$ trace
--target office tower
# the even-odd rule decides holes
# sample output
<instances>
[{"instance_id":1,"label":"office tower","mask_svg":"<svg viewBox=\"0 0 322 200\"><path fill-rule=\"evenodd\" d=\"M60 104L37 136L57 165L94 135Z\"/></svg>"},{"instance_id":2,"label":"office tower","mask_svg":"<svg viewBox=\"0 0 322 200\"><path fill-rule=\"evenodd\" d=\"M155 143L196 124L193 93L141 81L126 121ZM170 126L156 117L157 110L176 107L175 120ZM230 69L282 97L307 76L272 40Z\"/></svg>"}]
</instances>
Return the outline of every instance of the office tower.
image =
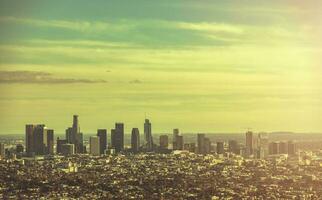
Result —
<instances>
[{"instance_id":1,"label":"office tower","mask_svg":"<svg viewBox=\"0 0 322 200\"><path fill-rule=\"evenodd\" d=\"M75 154L75 149L74 144L70 144L66 143L67 144L62 144L60 148L61 148L60 151L61 149L61 154L66 156Z\"/></svg>"},{"instance_id":2,"label":"office tower","mask_svg":"<svg viewBox=\"0 0 322 200\"><path fill-rule=\"evenodd\" d=\"M161 150L162 149L168 149L168 135L161 135L159 141Z\"/></svg>"},{"instance_id":3,"label":"office tower","mask_svg":"<svg viewBox=\"0 0 322 200\"><path fill-rule=\"evenodd\" d=\"M238 155L240 154L240 150L238 142L235 140L229 140L228 145L229 152L233 153L237 155Z\"/></svg>"},{"instance_id":4,"label":"office tower","mask_svg":"<svg viewBox=\"0 0 322 200\"><path fill-rule=\"evenodd\" d=\"M49 154L54 154L54 130L52 129L47 129L47 144L46 153Z\"/></svg>"},{"instance_id":5,"label":"office tower","mask_svg":"<svg viewBox=\"0 0 322 200\"><path fill-rule=\"evenodd\" d=\"M271 142L269 145L269 153L270 155L274 155L279 154L279 142Z\"/></svg>"},{"instance_id":6,"label":"office tower","mask_svg":"<svg viewBox=\"0 0 322 200\"><path fill-rule=\"evenodd\" d=\"M115 143L116 145L115 138L115 129L111 129L111 148L115 149Z\"/></svg>"},{"instance_id":7,"label":"office tower","mask_svg":"<svg viewBox=\"0 0 322 200\"><path fill-rule=\"evenodd\" d=\"M279 154L288 154L287 142L280 142L279 145Z\"/></svg>"},{"instance_id":8,"label":"office tower","mask_svg":"<svg viewBox=\"0 0 322 200\"><path fill-rule=\"evenodd\" d=\"M198 153L201 154L205 154L205 134L199 134L197 135L198 149Z\"/></svg>"},{"instance_id":9,"label":"office tower","mask_svg":"<svg viewBox=\"0 0 322 200\"><path fill-rule=\"evenodd\" d=\"M99 156L100 154L100 137L96 136L91 136L90 139L90 154L94 156Z\"/></svg>"},{"instance_id":10,"label":"office tower","mask_svg":"<svg viewBox=\"0 0 322 200\"><path fill-rule=\"evenodd\" d=\"M36 126L37 125L32 124L28 124L27 126L26 124L25 131L25 141L26 151L27 155L31 155L34 154L34 130Z\"/></svg>"},{"instance_id":11,"label":"office tower","mask_svg":"<svg viewBox=\"0 0 322 200\"><path fill-rule=\"evenodd\" d=\"M131 139L131 146L132 152L136 153L139 152L140 145L140 141L139 130L138 128L132 128Z\"/></svg>"},{"instance_id":12,"label":"office tower","mask_svg":"<svg viewBox=\"0 0 322 200\"><path fill-rule=\"evenodd\" d=\"M99 137L100 141L100 154L105 154L105 150L107 149L107 130L105 129L98 129L97 132L97 136Z\"/></svg>"},{"instance_id":13,"label":"office tower","mask_svg":"<svg viewBox=\"0 0 322 200\"><path fill-rule=\"evenodd\" d=\"M218 154L223 154L224 152L224 143L222 142L217 142L217 147L216 145L217 153Z\"/></svg>"},{"instance_id":14,"label":"office tower","mask_svg":"<svg viewBox=\"0 0 322 200\"><path fill-rule=\"evenodd\" d=\"M194 143L190 143L189 146L189 152L195 153L196 151L196 144Z\"/></svg>"},{"instance_id":15,"label":"office tower","mask_svg":"<svg viewBox=\"0 0 322 200\"><path fill-rule=\"evenodd\" d=\"M211 151L211 143L210 139L205 137L204 140L204 152L205 154L209 154Z\"/></svg>"},{"instance_id":16,"label":"office tower","mask_svg":"<svg viewBox=\"0 0 322 200\"><path fill-rule=\"evenodd\" d=\"M149 120L150 119L145 119L144 128L144 138L145 136L146 147L147 151L152 151L153 149L153 144L152 131L151 124Z\"/></svg>"},{"instance_id":17,"label":"office tower","mask_svg":"<svg viewBox=\"0 0 322 200\"><path fill-rule=\"evenodd\" d=\"M0 158L3 159L5 158L5 148L4 143L0 143Z\"/></svg>"},{"instance_id":18,"label":"office tower","mask_svg":"<svg viewBox=\"0 0 322 200\"><path fill-rule=\"evenodd\" d=\"M78 119L78 115L73 115L73 122L72 127L67 128L66 131L66 138L68 143L73 144L74 144L75 152L76 153L82 153L84 152L83 139L83 135L80 131L79 121Z\"/></svg>"},{"instance_id":19,"label":"office tower","mask_svg":"<svg viewBox=\"0 0 322 200\"><path fill-rule=\"evenodd\" d=\"M288 141L288 154L292 156L296 154L296 144L292 141Z\"/></svg>"},{"instance_id":20,"label":"office tower","mask_svg":"<svg viewBox=\"0 0 322 200\"><path fill-rule=\"evenodd\" d=\"M177 129L173 129L173 150L177 150L177 140L176 142L178 135L179 137L179 129L175 128Z\"/></svg>"},{"instance_id":21,"label":"office tower","mask_svg":"<svg viewBox=\"0 0 322 200\"><path fill-rule=\"evenodd\" d=\"M253 154L253 133L251 131L247 131L249 132L246 132L246 155L248 156Z\"/></svg>"},{"instance_id":22,"label":"office tower","mask_svg":"<svg viewBox=\"0 0 322 200\"><path fill-rule=\"evenodd\" d=\"M23 153L24 149L23 145L21 144L17 144L16 147L16 153Z\"/></svg>"},{"instance_id":23,"label":"office tower","mask_svg":"<svg viewBox=\"0 0 322 200\"><path fill-rule=\"evenodd\" d=\"M184 144L183 136L179 135L180 136L177 136L176 140L177 150L183 150Z\"/></svg>"},{"instance_id":24,"label":"office tower","mask_svg":"<svg viewBox=\"0 0 322 200\"><path fill-rule=\"evenodd\" d=\"M115 131L114 135L115 143L115 149L116 153L118 153L124 150L124 124L122 123L116 123L115 126Z\"/></svg>"},{"instance_id":25,"label":"office tower","mask_svg":"<svg viewBox=\"0 0 322 200\"><path fill-rule=\"evenodd\" d=\"M57 139L57 145L56 150L57 154L62 154L63 153L62 149L62 145L65 144L67 144L67 139L59 139L59 136Z\"/></svg>"},{"instance_id":26,"label":"office tower","mask_svg":"<svg viewBox=\"0 0 322 200\"><path fill-rule=\"evenodd\" d=\"M269 154L269 138L267 133L259 133L258 138L258 147L259 157L257 158L266 158Z\"/></svg>"},{"instance_id":27,"label":"office tower","mask_svg":"<svg viewBox=\"0 0 322 200\"><path fill-rule=\"evenodd\" d=\"M36 155L43 155L47 154L47 150L46 152L48 146L47 141L47 129L44 124L40 124L42 125L36 125L34 129L33 130L33 153Z\"/></svg>"}]
</instances>

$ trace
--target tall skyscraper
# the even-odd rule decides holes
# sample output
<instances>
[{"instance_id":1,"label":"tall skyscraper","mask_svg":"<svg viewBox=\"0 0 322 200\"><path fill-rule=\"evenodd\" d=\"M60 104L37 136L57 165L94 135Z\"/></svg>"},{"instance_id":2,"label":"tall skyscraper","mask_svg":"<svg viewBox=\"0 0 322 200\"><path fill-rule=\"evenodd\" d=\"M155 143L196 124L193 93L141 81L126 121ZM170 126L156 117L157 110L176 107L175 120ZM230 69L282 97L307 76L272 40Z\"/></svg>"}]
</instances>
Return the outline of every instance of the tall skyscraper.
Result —
<instances>
[{"instance_id":1,"label":"tall skyscraper","mask_svg":"<svg viewBox=\"0 0 322 200\"><path fill-rule=\"evenodd\" d=\"M34 154L35 150L34 152L34 130L36 126L37 125L31 124L27 124L25 130L25 139L26 151L27 155L31 155Z\"/></svg>"},{"instance_id":2,"label":"tall skyscraper","mask_svg":"<svg viewBox=\"0 0 322 200\"><path fill-rule=\"evenodd\" d=\"M179 135L179 129L175 128L177 129L173 129L173 138L172 136L173 142L173 150L177 150L177 138Z\"/></svg>"},{"instance_id":3,"label":"tall skyscraper","mask_svg":"<svg viewBox=\"0 0 322 200\"><path fill-rule=\"evenodd\" d=\"M139 130L138 128L132 128L131 139L131 146L132 152L136 153L139 152L140 145L140 141Z\"/></svg>"},{"instance_id":4,"label":"tall skyscraper","mask_svg":"<svg viewBox=\"0 0 322 200\"><path fill-rule=\"evenodd\" d=\"M54 154L54 130L52 129L47 129L47 144L46 153L49 154Z\"/></svg>"},{"instance_id":5,"label":"tall skyscraper","mask_svg":"<svg viewBox=\"0 0 322 200\"><path fill-rule=\"evenodd\" d=\"M237 155L241 154L240 153L240 149L237 141L235 140L229 140L228 144L229 152L233 153Z\"/></svg>"},{"instance_id":6,"label":"tall skyscraper","mask_svg":"<svg viewBox=\"0 0 322 200\"><path fill-rule=\"evenodd\" d=\"M279 154L279 142L271 142L269 145L269 153L270 155L274 155Z\"/></svg>"},{"instance_id":7,"label":"tall skyscraper","mask_svg":"<svg viewBox=\"0 0 322 200\"><path fill-rule=\"evenodd\" d=\"M152 131L151 124L149 120L150 119L145 119L144 128L144 134L145 138L146 146L147 151L152 151L153 149L153 144Z\"/></svg>"},{"instance_id":8,"label":"tall skyscraper","mask_svg":"<svg viewBox=\"0 0 322 200\"><path fill-rule=\"evenodd\" d=\"M78 119L78 115L73 115L73 122L72 127L67 128L66 131L66 138L68 143L73 144L74 144L75 152L78 153L83 153L84 151L83 139L83 135L80 131L79 121Z\"/></svg>"},{"instance_id":9,"label":"tall skyscraper","mask_svg":"<svg viewBox=\"0 0 322 200\"><path fill-rule=\"evenodd\" d=\"M48 147L49 149L48 142L48 129L46 128L44 124L35 125L33 124L30 124L26 125L26 151L27 155L43 155L48 154Z\"/></svg>"},{"instance_id":10,"label":"tall skyscraper","mask_svg":"<svg viewBox=\"0 0 322 200\"><path fill-rule=\"evenodd\" d=\"M97 135L100 139L100 154L104 154L106 149L107 149L107 130L105 129L98 129L97 131Z\"/></svg>"},{"instance_id":11,"label":"tall skyscraper","mask_svg":"<svg viewBox=\"0 0 322 200\"><path fill-rule=\"evenodd\" d=\"M184 142L183 137L184 136L180 135L178 136L177 136L176 140L177 150L183 150L184 148Z\"/></svg>"},{"instance_id":12,"label":"tall skyscraper","mask_svg":"<svg viewBox=\"0 0 322 200\"><path fill-rule=\"evenodd\" d=\"M222 142L217 142L217 147L216 145L217 153L218 154L223 154L224 152L224 143Z\"/></svg>"},{"instance_id":13,"label":"tall skyscraper","mask_svg":"<svg viewBox=\"0 0 322 200\"><path fill-rule=\"evenodd\" d=\"M198 149L198 153L201 154L205 154L205 134L199 134L197 135Z\"/></svg>"},{"instance_id":14,"label":"tall skyscraper","mask_svg":"<svg viewBox=\"0 0 322 200\"><path fill-rule=\"evenodd\" d=\"M248 156L253 154L253 133L251 131L247 131L246 134L246 155Z\"/></svg>"},{"instance_id":15,"label":"tall skyscraper","mask_svg":"<svg viewBox=\"0 0 322 200\"><path fill-rule=\"evenodd\" d=\"M61 154L65 156L71 155L75 154L75 149L74 144L65 143L67 144L62 144L60 148L61 148L60 151L61 149Z\"/></svg>"},{"instance_id":16,"label":"tall skyscraper","mask_svg":"<svg viewBox=\"0 0 322 200\"><path fill-rule=\"evenodd\" d=\"M116 153L120 153L119 152L124 150L124 124L122 123L116 123L115 126L115 131L114 135L115 139L115 149Z\"/></svg>"},{"instance_id":17,"label":"tall skyscraper","mask_svg":"<svg viewBox=\"0 0 322 200\"><path fill-rule=\"evenodd\" d=\"M3 159L5 158L5 147L3 143L0 143L0 158Z\"/></svg>"},{"instance_id":18,"label":"tall skyscraper","mask_svg":"<svg viewBox=\"0 0 322 200\"><path fill-rule=\"evenodd\" d=\"M209 138L205 137L204 140L204 154L209 154L211 151L211 142Z\"/></svg>"},{"instance_id":19,"label":"tall skyscraper","mask_svg":"<svg viewBox=\"0 0 322 200\"><path fill-rule=\"evenodd\" d=\"M168 149L168 135L161 135L159 139L160 147L162 149Z\"/></svg>"},{"instance_id":20,"label":"tall skyscraper","mask_svg":"<svg viewBox=\"0 0 322 200\"><path fill-rule=\"evenodd\" d=\"M287 142L280 142L279 145L279 154L288 154L288 151Z\"/></svg>"},{"instance_id":21,"label":"tall skyscraper","mask_svg":"<svg viewBox=\"0 0 322 200\"><path fill-rule=\"evenodd\" d=\"M90 139L90 154L94 156L99 156L100 154L100 137L96 136L91 136Z\"/></svg>"},{"instance_id":22,"label":"tall skyscraper","mask_svg":"<svg viewBox=\"0 0 322 200\"><path fill-rule=\"evenodd\" d=\"M258 143L257 143L259 155L258 158L266 158L269 154L269 138L267 133L259 133L258 138Z\"/></svg>"},{"instance_id":23,"label":"tall skyscraper","mask_svg":"<svg viewBox=\"0 0 322 200\"><path fill-rule=\"evenodd\" d=\"M60 139L58 136L57 141L56 150L57 154L62 154L63 153L62 149L62 145L65 144L69 143L67 141L67 139Z\"/></svg>"},{"instance_id":24,"label":"tall skyscraper","mask_svg":"<svg viewBox=\"0 0 322 200\"><path fill-rule=\"evenodd\" d=\"M111 148L115 149L116 142L115 139L115 129L111 129Z\"/></svg>"},{"instance_id":25,"label":"tall skyscraper","mask_svg":"<svg viewBox=\"0 0 322 200\"><path fill-rule=\"evenodd\" d=\"M292 156L296 154L296 144L292 141L288 141L288 153L291 157Z\"/></svg>"}]
</instances>

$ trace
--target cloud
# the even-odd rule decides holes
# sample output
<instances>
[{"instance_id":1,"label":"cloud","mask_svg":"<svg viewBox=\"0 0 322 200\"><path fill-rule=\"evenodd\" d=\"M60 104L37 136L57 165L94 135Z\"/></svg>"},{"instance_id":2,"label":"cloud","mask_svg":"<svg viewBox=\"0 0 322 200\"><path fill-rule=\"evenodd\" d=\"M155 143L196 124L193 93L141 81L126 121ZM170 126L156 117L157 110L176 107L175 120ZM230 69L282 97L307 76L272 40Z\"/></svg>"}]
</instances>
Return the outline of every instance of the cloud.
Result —
<instances>
[{"instance_id":1,"label":"cloud","mask_svg":"<svg viewBox=\"0 0 322 200\"><path fill-rule=\"evenodd\" d=\"M64 78L59 78L53 77L51 73L46 72L34 71L0 71L0 83L30 83L39 84L43 83L48 84L60 84L81 83L104 83L107 81L101 80L94 80L84 79Z\"/></svg>"},{"instance_id":2,"label":"cloud","mask_svg":"<svg viewBox=\"0 0 322 200\"><path fill-rule=\"evenodd\" d=\"M139 84L144 83L140 80L137 79L129 81L129 83L134 84Z\"/></svg>"}]
</instances>

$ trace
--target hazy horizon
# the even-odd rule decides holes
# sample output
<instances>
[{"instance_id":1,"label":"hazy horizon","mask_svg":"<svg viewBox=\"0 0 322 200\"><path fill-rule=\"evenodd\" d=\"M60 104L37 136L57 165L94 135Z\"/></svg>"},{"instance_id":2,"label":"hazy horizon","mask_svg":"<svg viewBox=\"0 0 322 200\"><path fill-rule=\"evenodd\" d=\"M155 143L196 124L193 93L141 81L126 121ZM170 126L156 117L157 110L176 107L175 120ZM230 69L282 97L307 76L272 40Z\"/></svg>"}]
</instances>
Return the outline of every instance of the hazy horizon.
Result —
<instances>
[{"instance_id":1,"label":"hazy horizon","mask_svg":"<svg viewBox=\"0 0 322 200\"><path fill-rule=\"evenodd\" d=\"M153 132L171 132L173 128L179 128L183 132L245 132L249 126L254 132L290 131L295 132L322 132L322 61L321 54L322 35L321 16L322 2L297 0L267 1L262 0L252 1L217 1L166 0L160 1L132 0L116 1L50 1L46 0L16 1L2 0L0 4L0 90L0 134L13 134L24 132L25 124L34 123L44 124L58 133L64 133L66 128L71 126L73 114L79 114L81 131L85 133L95 133L98 128L113 128L116 121L124 122L127 134L132 127L139 127L142 131L145 114L151 120Z\"/></svg>"}]
</instances>

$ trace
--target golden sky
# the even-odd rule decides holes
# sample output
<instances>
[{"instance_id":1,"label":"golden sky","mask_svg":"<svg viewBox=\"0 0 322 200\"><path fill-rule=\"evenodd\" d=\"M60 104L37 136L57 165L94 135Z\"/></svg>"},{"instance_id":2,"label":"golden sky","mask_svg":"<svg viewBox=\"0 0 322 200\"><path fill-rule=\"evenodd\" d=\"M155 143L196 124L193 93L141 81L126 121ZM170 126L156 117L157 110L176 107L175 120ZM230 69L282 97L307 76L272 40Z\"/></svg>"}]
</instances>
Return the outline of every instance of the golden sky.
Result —
<instances>
[{"instance_id":1,"label":"golden sky","mask_svg":"<svg viewBox=\"0 0 322 200\"><path fill-rule=\"evenodd\" d=\"M322 3L318 1L274 1L215 1L175 1L169 0L155 1L84 1L17 1L0 1L0 134L23 133L25 123L44 123L58 133L62 133L71 123L73 113L80 116L81 130L85 133L95 133L97 128L112 128L115 122L124 122L127 133L134 127L142 129L145 113L151 120L154 132L169 132L174 128L180 128L182 132L244 132L248 126L255 131L276 131L321 132L322 128L322 13Z\"/></svg>"}]
</instances>

